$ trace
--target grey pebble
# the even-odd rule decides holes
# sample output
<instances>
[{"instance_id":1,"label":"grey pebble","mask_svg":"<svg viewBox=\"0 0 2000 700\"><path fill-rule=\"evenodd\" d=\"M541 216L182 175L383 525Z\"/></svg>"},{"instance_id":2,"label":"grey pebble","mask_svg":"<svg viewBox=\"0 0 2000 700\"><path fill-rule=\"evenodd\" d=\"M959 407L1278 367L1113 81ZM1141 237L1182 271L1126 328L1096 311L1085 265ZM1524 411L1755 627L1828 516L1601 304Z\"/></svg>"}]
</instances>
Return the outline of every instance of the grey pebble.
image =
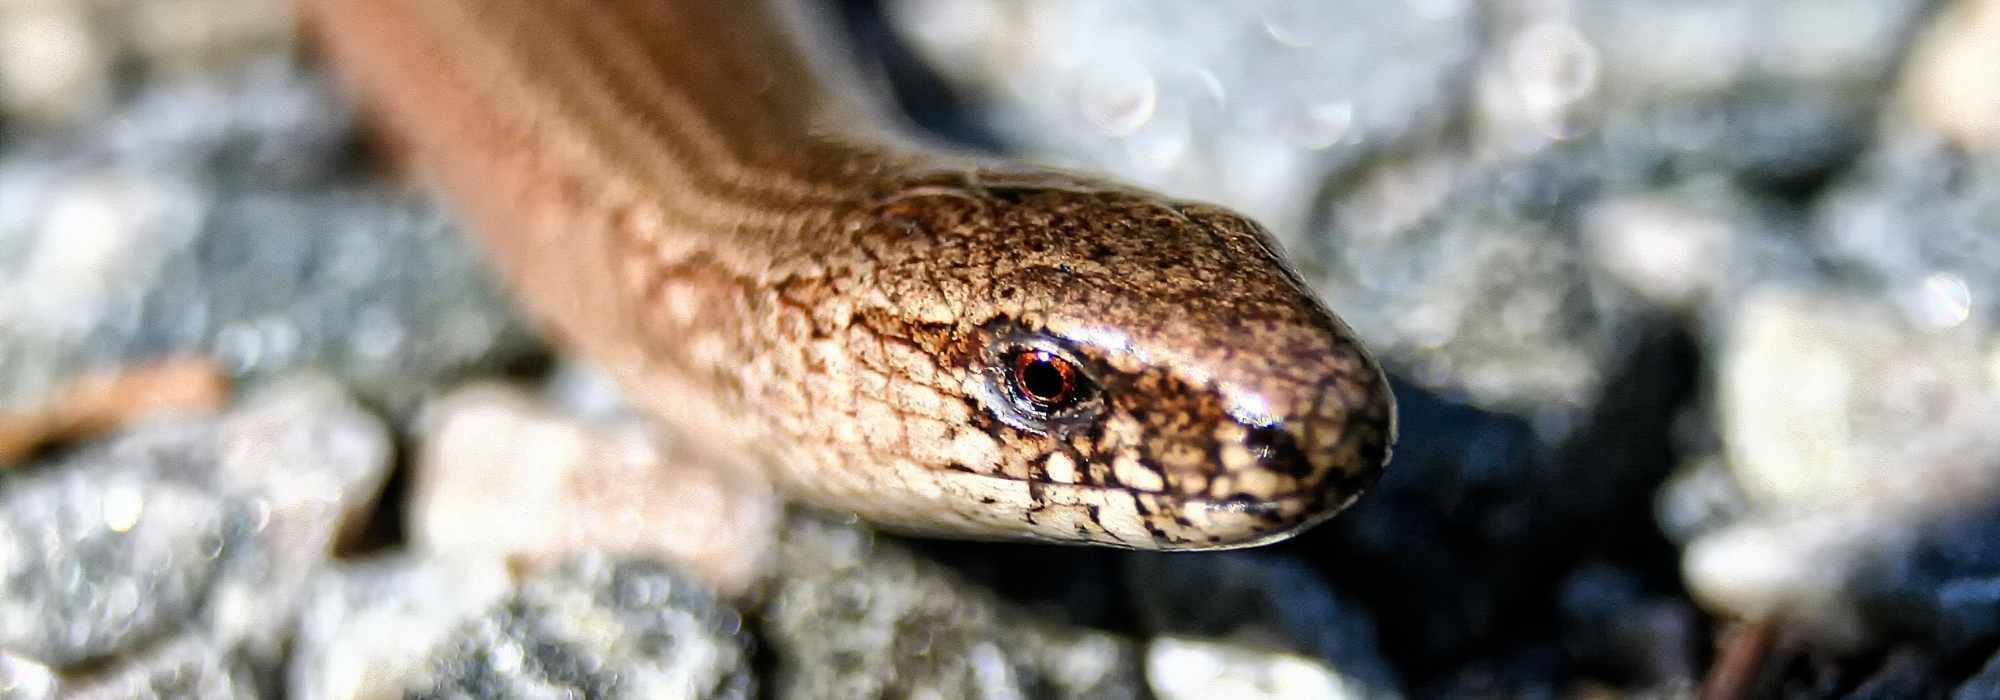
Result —
<instances>
[{"instance_id":1,"label":"grey pebble","mask_svg":"<svg viewBox=\"0 0 2000 700\"><path fill-rule=\"evenodd\" d=\"M2000 654L1996 654L1978 671L1953 691L1952 700L1989 700L1993 698L2000 698Z\"/></svg>"},{"instance_id":2,"label":"grey pebble","mask_svg":"<svg viewBox=\"0 0 2000 700\"><path fill-rule=\"evenodd\" d=\"M192 634L163 641L159 646L135 650L120 659L115 666L80 679L64 682L55 697L79 700L251 700L269 696L261 690L259 675L252 664L236 654L219 651L217 641L199 634Z\"/></svg>"},{"instance_id":3,"label":"grey pebble","mask_svg":"<svg viewBox=\"0 0 2000 700\"><path fill-rule=\"evenodd\" d=\"M1005 607L987 591L852 526L802 516L795 521L781 545L779 572L764 605L756 614L763 639L776 657L774 698L1141 698L1144 685L1141 651L1133 641L1088 629L1063 627Z\"/></svg>"},{"instance_id":4,"label":"grey pebble","mask_svg":"<svg viewBox=\"0 0 2000 700\"><path fill-rule=\"evenodd\" d=\"M12 145L0 159L0 407L22 404L86 372L164 356L209 355L239 376L270 376L305 366L332 370L371 396L405 407L434 379L531 355L538 347L445 212L419 193L399 192L366 169L351 113L322 80L274 59L239 77L153 86L118 111L68 137L47 137Z\"/></svg>"},{"instance_id":5,"label":"grey pebble","mask_svg":"<svg viewBox=\"0 0 2000 700\"><path fill-rule=\"evenodd\" d=\"M449 634L514 591L515 580L502 560L390 555L362 561L337 563L317 574L304 595L285 680L288 697L304 700L343 700L404 694L430 662L430 654Z\"/></svg>"},{"instance_id":6,"label":"grey pebble","mask_svg":"<svg viewBox=\"0 0 2000 700\"><path fill-rule=\"evenodd\" d=\"M1157 635L1229 640L1254 648L1288 649L1305 657L1316 658L1339 673L1356 690L1376 697L1400 693L1401 679L1381 655L1371 612L1334 591L1303 562L1254 550L1211 553L1195 558L1168 553L1136 553L1126 558L1127 595L1134 601L1147 630Z\"/></svg>"},{"instance_id":7,"label":"grey pebble","mask_svg":"<svg viewBox=\"0 0 2000 700\"><path fill-rule=\"evenodd\" d=\"M691 580L655 562L584 556L553 573L527 579L512 593L451 633L432 650L409 698L547 698L560 697L742 700L753 697L756 689L750 671L751 641L741 616Z\"/></svg>"},{"instance_id":8,"label":"grey pebble","mask_svg":"<svg viewBox=\"0 0 2000 700\"><path fill-rule=\"evenodd\" d=\"M71 457L0 474L0 647L64 671L94 676L126 672L127 656L154 648L182 650L197 643L217 657L239 655L266 674L282 659L294 607L307 580L325 562L338 535L371 507L389 467L390 442L383 424L329 380L306 378L271 385L220 417L141 426Z\"/></svg>"}]
</instances>

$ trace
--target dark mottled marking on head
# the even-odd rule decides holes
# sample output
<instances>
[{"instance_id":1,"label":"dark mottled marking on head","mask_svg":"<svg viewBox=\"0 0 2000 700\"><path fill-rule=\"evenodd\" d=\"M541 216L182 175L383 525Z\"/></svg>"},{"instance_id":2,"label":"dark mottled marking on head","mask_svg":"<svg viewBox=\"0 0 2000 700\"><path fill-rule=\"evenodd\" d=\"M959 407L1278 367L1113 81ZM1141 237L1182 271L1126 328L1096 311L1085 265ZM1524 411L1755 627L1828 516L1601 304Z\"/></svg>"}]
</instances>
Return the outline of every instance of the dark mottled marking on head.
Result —
<instances>
[{"instance_id":1,"label":"dark mottled marking on head","mask_svg":"<svg viewBox=\"0 0 2000 700\"><path fill-rule=\"evenodd\" d=\"M1155 502L1150 494L1142 494L1134 499L1135 510L1143 516L1149 516L1158 512Z\"/></svg>"},{"instance_id":2,"label":"dark mottled marking on head","mask_svg":"<svg viewBox=\"0 0 2000 700\"><path fill-rule=\"evenodd\" d=\"M1292 435L1282 428L1273 426L1250 427L1244 443L1250 450L1273 469L1294 477L1309 477L1312 472L1312 467L1303 451L1298 446Z\"/></svg>"}]
</instances>

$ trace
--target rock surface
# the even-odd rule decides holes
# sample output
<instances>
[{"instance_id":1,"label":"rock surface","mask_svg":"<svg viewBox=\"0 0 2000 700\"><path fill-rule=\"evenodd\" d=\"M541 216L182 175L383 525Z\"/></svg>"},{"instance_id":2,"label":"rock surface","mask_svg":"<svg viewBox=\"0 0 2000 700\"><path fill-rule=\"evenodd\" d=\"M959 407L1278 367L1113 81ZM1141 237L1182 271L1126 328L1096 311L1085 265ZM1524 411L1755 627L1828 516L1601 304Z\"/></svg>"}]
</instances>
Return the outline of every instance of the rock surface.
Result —
<instances>
[{"instance_id":1,"label":"rock surface","mask_svg":"<svg viewBox=\"0 0 2000 700\"><path fill-rule=\"evenodd\" d=\"M62 687L166 687L156 692L173 697L173 683L197 683L184 690L219 696L254 691L258 683L236 677L243 672L270 674L283 659L290 621L307 580L326 563L339 536L369 514L389 467L389 437L381 424L328 379L302 379L270 386L219 418L150 424L64 459L0 477L0 649L65 673Z\"/></svg>"},{"instance_id":2,"label":"rock surface","mask_svg":"<svg viewBox=\"0 0 2000 700\"><path fill-rule=\"evenodd\" d=\"M425 698L541 698L545 697L735 699L751 698L756 687L748 669L752 649L741 616L689 579L651 562L584 557L565 565L552 574L523 581L515 592L442 639L418 674L411 696Z\"/></svg>"},{"instance_id":3,"label":"rock surface","mask_svg":"<svg viewBox=\"0 0 2000 700\"><path fill-rule=\"evenodd\" d=\"M16 408L83 375L163 357L209 356L236 376L265 376L309 366L332 370L373 396L406 408L437 379L480 368L493 369L533 353L536 347L444 213L425 198L374 178L356 158L356 125L319 78L301 75L284 60L267 60L238 75L203 83L173 83L146 89L111 116L68 135L22 141L0 152L0 408Z\"/></svg>"},{"instance_id":4,"label":"rock surface","mask_svg":"<svg viewBox=\"0 0 2000 700\"><path fill-rule=\"evenodd\" d=\"M510 556L522 564L551 563L581 551L598 550L676 561L710 586L734 595L744 593L764 572L783 508L776 495L744 465L709 464L700 456L680 452L630 412L594 421L503 387L489 386L455 390L428 407L427 439L416 470L410 517L412 545L437 554Z\"/></svg>"},{"instance_id":5,"label":"rock surface","mask_svg":"<svg viewBox=\"0 0 2000 700\"><path fill-rule=\"evenodd\" d=\"M1141 657L1134 642L1099 632L1059 627L1006 609L987 592L964 582L936 564L922 561L856 527L801 516L790 527L781 546L778 573L759 616L762 637L779 659L773 691L780 697L868 698L877 697L1003 698L1141 698Z\"/></svg>"}]
</instances>

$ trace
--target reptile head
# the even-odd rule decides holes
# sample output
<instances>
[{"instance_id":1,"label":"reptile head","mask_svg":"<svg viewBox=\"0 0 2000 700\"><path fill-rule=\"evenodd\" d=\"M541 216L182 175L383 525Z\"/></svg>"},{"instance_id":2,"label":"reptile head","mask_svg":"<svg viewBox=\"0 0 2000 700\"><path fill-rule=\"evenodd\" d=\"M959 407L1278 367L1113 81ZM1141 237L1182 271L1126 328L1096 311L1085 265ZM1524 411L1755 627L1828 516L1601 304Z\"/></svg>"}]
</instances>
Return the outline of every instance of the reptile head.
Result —
<instances>
[{"instance_id":1,"label":"reptile head","mask_svg":"<svg viewBox=\"0 0 2000 700\"><path fill-rule=\"evenodd\" d=\"M1232 212L1067 178L982 176L977 182L909 189L876 214L904 229L902 245L878 245L893 307L911 310L908 328L935 322L930 341L948 378L938 382L965 407L945 414L954 424L913 457L926 468L948 472L964 492L949 497L1007 517L1006 526L1041 538L1148 549L1245 547L1284 538L1337 513L1381 474L1395 438L1394 400L1382 372L1342 322L1324 308L1284 264L1261 227Z\"/></svg>"}]
</instances>

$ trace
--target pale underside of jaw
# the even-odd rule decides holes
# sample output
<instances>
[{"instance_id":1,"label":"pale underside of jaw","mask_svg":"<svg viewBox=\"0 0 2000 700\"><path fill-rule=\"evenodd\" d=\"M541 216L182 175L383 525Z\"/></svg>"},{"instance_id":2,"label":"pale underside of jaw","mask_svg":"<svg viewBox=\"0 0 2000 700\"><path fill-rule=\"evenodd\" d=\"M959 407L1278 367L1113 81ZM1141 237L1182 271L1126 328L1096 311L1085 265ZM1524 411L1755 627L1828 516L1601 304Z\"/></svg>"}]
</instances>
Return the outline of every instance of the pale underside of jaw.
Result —
<instances>
[{"instance_id":1,"label":"pale underside of jaw","mask_svg":"<svg viewBox=\"0 0 2000 700\"><path fill-rule=\"evenodd\" d=\"M882 513L870 518L891 528L916 533L984 539L1023 539L1153 550L1229 549L1258 546L1285 539L1334 515L1354 499L1352 495L1340 500L1320 499L1317 494L1297 493L1265 499L1242 498L1210 499L1093 485L1051 483L961 472L941 474L914 464L898 465L903 479L927 479L932 486L916 496L921 500L936 500L941 507L915 520Z\"/></svg>"}]
</instances>

